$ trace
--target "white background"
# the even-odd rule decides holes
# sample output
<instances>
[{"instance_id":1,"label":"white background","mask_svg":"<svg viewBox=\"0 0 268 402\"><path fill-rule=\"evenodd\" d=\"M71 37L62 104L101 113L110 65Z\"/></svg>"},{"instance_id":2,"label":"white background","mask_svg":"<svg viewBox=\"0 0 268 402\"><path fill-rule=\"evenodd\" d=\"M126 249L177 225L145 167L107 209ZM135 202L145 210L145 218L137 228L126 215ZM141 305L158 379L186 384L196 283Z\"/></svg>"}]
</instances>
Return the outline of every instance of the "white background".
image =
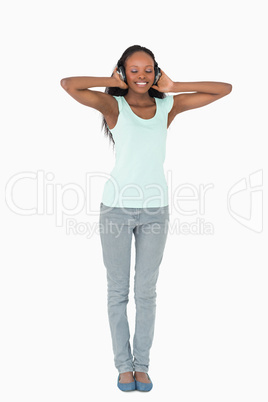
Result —
<instances>
[{"instance_id":1,"label":"white background","mask_svg":"<svg viewBox=\"0 0 268 402\"><path fill-rule=\"evenodd\" d=\"M170 231L160 271L157 295L157 314L154 343L151 352L150 375L154 384L153 390L145 397L149 400L212 401L267 401L267 338L267 257L265 251L267 236L265 201L265 190L267 186L267 151L265 145L267 134L267 109L266 14L264 1L212 1L118 2L56 1L36 2L26 1L8 3L1 12L2 59L1 72L2 117L1 144L1 318L1 398L2 402L17 401L86 401L123 400L127 396L116 388L117 372L114 366L106 305L106 275L97 225L104 180L100 177L91 184L86 200L94 214L83 211L75 215L63 217L63 226L57 226L55 212L49 213L46 208L57 203L53 197L71 183L84 190L86 174L109 173L114 165L114 154L101 129L101 116L99 112L78 103L66 93L60 85L61 78L72 76L109 76L126 47L139 44L152 50L159 65L173 81L217 81L231 83L234 88L229 95L207 106L183 113L175 118L168 131L165 171L171 171L174 188L185 183L197 188L201 185L214 185L206 194L204 215L183 216L172 206L170 223L197 222L200 217L213 226L213 234L195 233L192 225L188 235L181 230ZM36 180L24 179L17 182L12 193L8 184L13 176L26 173L50 175L44 183L44 211L27 216L14 212L5 197L10 197L17 206L24 209L36 207ZM256 193L249 187L231 199L236 220L228 208L228 191L241 180L248 184L250 175L256 172ZM77 223L86 222L92 226L92 235L67 233L65 224L68 217ZM134 328L134 305L132 283L128 310L132 337ZM70 190L64 194L65 208L74 208L77 201L75 193ZM181 203L186 210L197 209L199 202ZM128 395L130 399L143 398L137 391ZM132 278L134 274L134 243L133 239Z\"/></svg>"}]
</instances>

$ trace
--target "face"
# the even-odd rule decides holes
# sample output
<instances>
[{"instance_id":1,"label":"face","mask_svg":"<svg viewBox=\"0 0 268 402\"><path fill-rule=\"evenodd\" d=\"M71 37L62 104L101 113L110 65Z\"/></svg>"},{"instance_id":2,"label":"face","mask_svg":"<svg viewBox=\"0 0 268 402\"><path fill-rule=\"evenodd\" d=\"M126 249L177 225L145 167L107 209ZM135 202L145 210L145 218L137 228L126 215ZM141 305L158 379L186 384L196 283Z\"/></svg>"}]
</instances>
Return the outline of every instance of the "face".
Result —
<instances>
[{"instance_id":1,"label":"face","mask_svg":"<svg viewBox=\"0 0 268 402\"><path fill-rule=\"evenodd\" d=\"M155 76L154 69L154 61L152 57L148 54L142 51L134 53L128 57L125 63L125 69L127 81L129 88L136 92L141 93L147 92L153 84Z\"/></svg>"}]
</instances>

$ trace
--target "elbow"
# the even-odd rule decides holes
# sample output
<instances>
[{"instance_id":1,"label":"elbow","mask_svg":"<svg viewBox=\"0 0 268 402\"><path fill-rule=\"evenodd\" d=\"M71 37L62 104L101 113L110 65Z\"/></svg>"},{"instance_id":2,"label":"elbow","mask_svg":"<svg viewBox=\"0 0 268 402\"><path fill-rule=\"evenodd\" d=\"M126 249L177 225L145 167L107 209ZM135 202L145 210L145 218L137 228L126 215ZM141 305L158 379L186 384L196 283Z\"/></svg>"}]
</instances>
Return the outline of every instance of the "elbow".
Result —
<instances>
[{"instance_id":1,"label":"elbow","mask_svg":"<svg viewBox=\"0 0 268 402\"><path fill-rule=\"evenodd\" d=\"M62 80L61 78L60 84L64 90L65 88L66 92L69 88L70 84L70 78L63 78Z\"/></svg>"},{"instance_id":2,"label":"elbow","mask_svg":"<svg viewBox=\"0 0 268 402\"><path fill-rule=\"evenodd\" d=\"M224 88L221 93L222 98L223 97L229 94L230 92L231 94L232 89L232 85L228 83L224 83Z\"/></svg>"},{"instance_id":3,"label":"elbow","mask_svg":"<svg viewBox=\"0 0 268 402\"><path fill-rule=\"evenodd\" d=\"M232 90L232 85L228 83L227 85L226 83L226 91L228 95Z\"/></svg>"}]
</instances>

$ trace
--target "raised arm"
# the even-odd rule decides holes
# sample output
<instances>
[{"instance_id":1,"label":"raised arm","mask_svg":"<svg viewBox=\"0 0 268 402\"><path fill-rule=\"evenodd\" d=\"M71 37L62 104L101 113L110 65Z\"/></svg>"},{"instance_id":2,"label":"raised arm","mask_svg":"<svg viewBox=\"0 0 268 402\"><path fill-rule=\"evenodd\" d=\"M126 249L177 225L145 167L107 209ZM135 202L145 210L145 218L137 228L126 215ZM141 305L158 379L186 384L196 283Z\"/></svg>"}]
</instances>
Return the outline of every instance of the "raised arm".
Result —
<instances>
[{"instance_id":1,"label":"raised arm","mask_svg":"<svg viewBox=\"0 0 268 402\"><path fill-rule=\"evenodd\" d=\"M175 113L179 113L188 110L201 107L213 102L229 94L232 90L232 85L228 83L207 81L201 82L175 82L171 92L191 92L195 91L195 93L185 94L185 93L174 96L174 109Z\"/></svg>"},{"instance_id":2,"label":"raised arm","mask_svg":"<svg viewBox=\"0 0 268 402\"><path fill-rule=\"evenodd\" d=\"M174 102L172 112L175 115L184 111L191 109L198 108L204 106L221 98L229 94L232 90L232 85L228 83L220 82L207 81L195 82L174 82L161 70L162 75L158 81L157 86L152 87L162 92L195 92L189 94L185 93L177 95L174 95Z\"/></svg>"},{"instance_id":3,"label":"raised arm","mask_svg":"<svg viewBox=\"0 0 268 402\"><path fill-rule=\"evenodd\" d=\"M127 88L127 84L123 82L120 78L118 74L115 74L116 70L115 69L112 77L90 77L85 76L71 77L63 78L60 82L61 85L69 95L73 97L77 101L82 104L93 108L101 112L105 116L107 116L113 112L118 107L116 99L112 96L104 92L88 89L94 87L114 87Z\"/></svg>"}]
</instances>

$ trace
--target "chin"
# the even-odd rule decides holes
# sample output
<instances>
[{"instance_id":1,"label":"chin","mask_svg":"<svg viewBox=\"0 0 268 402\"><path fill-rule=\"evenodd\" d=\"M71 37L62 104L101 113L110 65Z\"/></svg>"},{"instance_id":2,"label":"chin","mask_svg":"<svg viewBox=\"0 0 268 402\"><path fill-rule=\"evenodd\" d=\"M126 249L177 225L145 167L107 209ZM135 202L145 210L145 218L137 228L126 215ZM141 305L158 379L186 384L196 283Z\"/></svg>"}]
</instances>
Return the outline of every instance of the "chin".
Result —
<instances>
[{"instance_id":1,"label":"chin","mask_svg":"<svg viewBox=\"0 0 268 402\"><path fill-rule=\"evenodd\" d=\"M144 87L139 87L135 84L130 88L135 92L140 93L144 93L148 92L148 91L150 88L149 84L147 85L145 86L147 87L142 88Z\"/></svg>"}]
</instances>

